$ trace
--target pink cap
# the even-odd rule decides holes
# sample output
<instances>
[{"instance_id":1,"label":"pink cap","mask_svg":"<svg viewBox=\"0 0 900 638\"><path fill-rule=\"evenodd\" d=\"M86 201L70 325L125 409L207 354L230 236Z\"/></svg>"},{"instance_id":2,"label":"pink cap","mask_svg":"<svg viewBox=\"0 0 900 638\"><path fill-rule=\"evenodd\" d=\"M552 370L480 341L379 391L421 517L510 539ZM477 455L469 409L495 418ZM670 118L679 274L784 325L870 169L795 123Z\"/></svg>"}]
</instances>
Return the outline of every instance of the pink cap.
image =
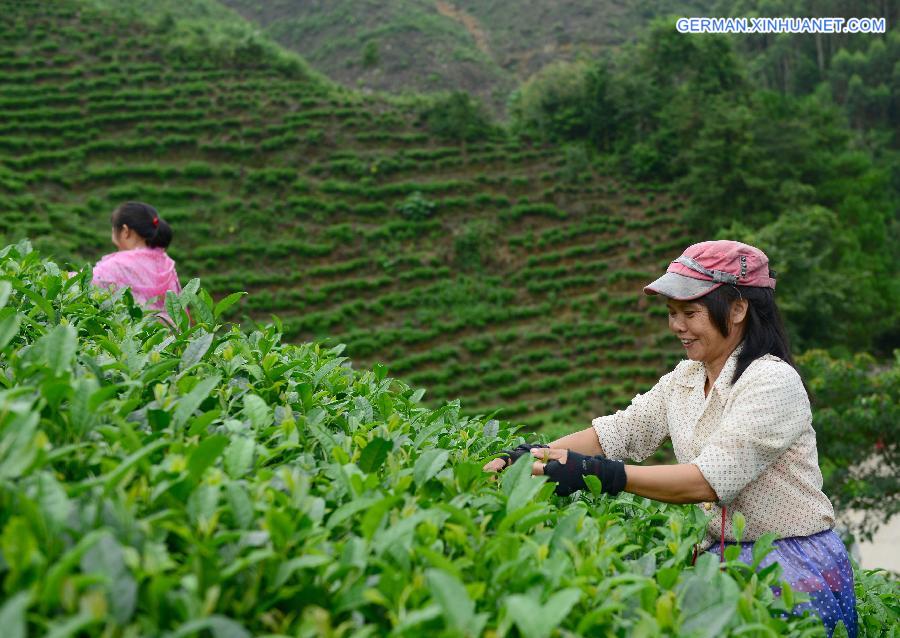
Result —
<instances>
[{"instance_id":1,"label":"pink cap","mask_svg":"<svg viewBox=\"0 0 900 638\"><path fill-rule=\"evenodd\" d=\"M644 288L645 294L660 294L673 299L686 301L699 298L724 284L775 288L774 272L769 270L768 259L762 251L752 246L740 242L727 240L719 240L696 243L687 248L680 257L672 262L664 275Z\"/></svg>"}]
</instances>

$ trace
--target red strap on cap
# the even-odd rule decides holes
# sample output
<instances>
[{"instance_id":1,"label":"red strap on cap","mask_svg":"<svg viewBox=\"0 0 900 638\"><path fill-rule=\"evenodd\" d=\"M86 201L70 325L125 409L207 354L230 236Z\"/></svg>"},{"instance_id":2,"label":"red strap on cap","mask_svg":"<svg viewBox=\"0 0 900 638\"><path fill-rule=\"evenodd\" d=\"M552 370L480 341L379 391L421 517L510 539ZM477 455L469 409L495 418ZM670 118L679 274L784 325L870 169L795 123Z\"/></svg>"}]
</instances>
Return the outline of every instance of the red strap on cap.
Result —
<instances>
[{"instance_id":1,"label":"red strap on cap","mask_svg":"<svg viewBox=\"0 0 900 638\"><path fill-rule=\"evenodd\" d=\"M152 221L152 224L155 226L153 227L158 227L159 223L159 219L158 217L154 217Z\"/></svg>"}]
</instances>

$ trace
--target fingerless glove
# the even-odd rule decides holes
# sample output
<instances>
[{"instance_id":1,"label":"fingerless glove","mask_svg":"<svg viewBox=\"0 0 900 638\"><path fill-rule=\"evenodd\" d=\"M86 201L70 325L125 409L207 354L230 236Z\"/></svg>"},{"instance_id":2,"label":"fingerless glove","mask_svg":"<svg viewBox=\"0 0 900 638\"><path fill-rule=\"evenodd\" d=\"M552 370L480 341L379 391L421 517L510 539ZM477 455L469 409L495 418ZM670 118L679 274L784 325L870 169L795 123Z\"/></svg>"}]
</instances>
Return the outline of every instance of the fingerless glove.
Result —
<instances>
[{"instance_id":1,"label":"fingerless glove","mask_svg":"<svg viewBox=\"0 0 900 638\"><path fill-rule=\"evenodd\" d=\"M532 444L524 443L511 450L502 450L500 458L504 459L507 464L503 467L508 467L516 462L522 455L530 454L530 450L534 448L549 448L550 446L546 444Z\"/></svg>"},{"instance_id":2,"label":"fingerless glove","mask_svg":"<svg viewBox=\"0 0 900 638\"><path fill-rule=\"evenodd\" d=\"M565 464L553 459L544 466L544 474L551 480L557 483L556 494L562 496L567 496L580 489L587 488L583 478L591 473L600 479L603 493L615 495L621 492L626 484L626 476L624 462L609 459L602 455L594 456L588 456L569 450Z\"/></svg>"}]
</instances>

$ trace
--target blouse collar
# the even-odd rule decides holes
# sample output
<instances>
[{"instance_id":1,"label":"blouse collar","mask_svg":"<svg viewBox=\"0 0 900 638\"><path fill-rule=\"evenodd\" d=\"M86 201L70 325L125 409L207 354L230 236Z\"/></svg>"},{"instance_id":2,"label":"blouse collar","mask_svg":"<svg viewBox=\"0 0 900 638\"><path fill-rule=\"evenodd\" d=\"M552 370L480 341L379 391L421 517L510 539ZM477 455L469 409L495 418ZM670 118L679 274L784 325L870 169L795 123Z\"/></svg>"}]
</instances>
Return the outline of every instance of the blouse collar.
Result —
<instances>
[{"instance_id":1,"label":"blouse collar","mask_svg":"<svg viewBox=\"0 0 900 638\"><path fill-rule=\"evenodd\" d=\"M732 385L731 380L737 365L737 360L744 347L743 341L732 351L727 359L712 388L721 394L726 393ZM706 375L706 366L701 362L691 361L692 366L689 373L682 378L682 383L687 386L692 387L701 386L705 385Z\"/></svg>"}]
</instances>

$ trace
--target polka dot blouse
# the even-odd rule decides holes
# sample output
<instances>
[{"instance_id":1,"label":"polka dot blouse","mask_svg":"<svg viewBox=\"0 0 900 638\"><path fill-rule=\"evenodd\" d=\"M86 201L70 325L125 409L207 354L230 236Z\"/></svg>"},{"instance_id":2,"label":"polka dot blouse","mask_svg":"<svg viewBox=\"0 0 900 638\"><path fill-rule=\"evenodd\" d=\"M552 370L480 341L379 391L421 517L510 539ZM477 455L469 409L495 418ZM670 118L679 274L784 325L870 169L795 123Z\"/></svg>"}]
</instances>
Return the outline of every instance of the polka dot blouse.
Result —
<instances>
[{"instance_id":1,"label":"polka dot blouse","mask_svg":"<svg viewBox=\"0 0 900 638\"><path fill-rule=\"evenodd\" d=\"M671 438L677 462L695 464L718 496L717 504L702 504L711 516L703 549L719 538L721 523L720 503L728 508L725 539L734 541L730 515L739 511L747 518L743 540L750 541L771 530L782 537L807 536L834 527L834 509L822 489L822 475L818 465L815 431L812 427L810 405L798 372L779 358L768 354L753 361L735 384L731 383L741 345L729 357L708 395L704 395L706 372L702 362L684 360L647 392L636 396L626 409L591 421L606 456L640 462L652 454L666 438Z\"/></svg>"}]
</instances>

